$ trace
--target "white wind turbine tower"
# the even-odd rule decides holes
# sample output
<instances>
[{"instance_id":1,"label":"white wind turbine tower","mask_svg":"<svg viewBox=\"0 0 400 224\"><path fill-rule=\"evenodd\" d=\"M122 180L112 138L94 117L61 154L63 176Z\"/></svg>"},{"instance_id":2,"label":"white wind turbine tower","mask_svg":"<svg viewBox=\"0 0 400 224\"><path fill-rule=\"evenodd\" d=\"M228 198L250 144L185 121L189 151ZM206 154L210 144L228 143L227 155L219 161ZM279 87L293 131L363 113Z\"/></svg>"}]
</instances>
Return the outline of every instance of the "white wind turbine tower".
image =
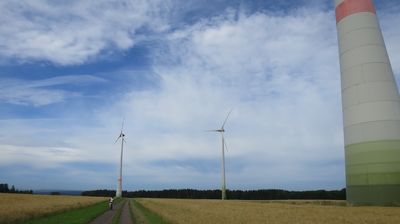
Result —
<instances>
[{"instance_id":1,"label":"white wind turbine tower","mask_svg":"<svg viewBox=\"0 0 400 224\"><path fill-rule=\"evenodd\" d=\"M221 133L222 145L222 184L221 188L222 196L221 196L223 201L224 200L226 199L226 187L225 168L225 151L226 145L224 135L225 130L224 127L232 111L233 110L231 110L226 117L220 129L212 130L208 130L212 132L217 132Z\"/></svg>"},{"instance_id":2,"label":"white wind turbine tower","mask_svg":"<svg viewBox=\"0 0 400 224\"><path fill-rule=\"evenodd\" d=\"M123 120L119 137L118 137L115 142L116 144L118 140L121 139L121 146L120 163L119 172L118 185L116 193L116 197L121 197L122 195L122 170L123 152L123 148L125 140L125 138L124 140L125 134L123 132L124 121Z\"/></svg>"}]
</instances>

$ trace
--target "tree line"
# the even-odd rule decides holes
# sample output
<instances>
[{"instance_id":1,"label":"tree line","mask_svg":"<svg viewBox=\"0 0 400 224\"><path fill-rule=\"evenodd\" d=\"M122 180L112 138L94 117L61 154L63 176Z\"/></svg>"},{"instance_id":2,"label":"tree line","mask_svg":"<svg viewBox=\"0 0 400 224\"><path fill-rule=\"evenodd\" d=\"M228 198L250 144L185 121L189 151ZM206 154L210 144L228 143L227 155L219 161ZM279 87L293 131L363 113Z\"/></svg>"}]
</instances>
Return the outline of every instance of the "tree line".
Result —
<instances>
[{"instance_id":1,"label":"tree line","mask_svg":"<svg viewBox=\"0 0 400 224\"><path fill-rule=\"evenodd\" d=\"M9 187L10 186L6 183L0 183L0 193L14 193L29 194L33 194L33 191L31 190L19 190L14 187L14 186L13 184L10 189Z\"/></svg>"},{"instance_id":2,"label":"tree line","mask_svg":"<svg viewBox=\"0 0 400 224\"><path fill-rule=\"evenodd\" d=\"M228 199L246 200L278 200L293 199L316 200L346 200L346 189L338 190L329 190L331 191L324 190L302 191L291 191L276 189L265 189L263 190L227 190L226 193ZM121 196L132 198L166 198L189 199L221 199L221 190L207 190L185 189L169 189L167 190L150 190L128 191L123 191ZM115 190L104 190L94 190L81 192L81 195L86 196L96 196L115 197Z\"/></svg>"}]
</instances>

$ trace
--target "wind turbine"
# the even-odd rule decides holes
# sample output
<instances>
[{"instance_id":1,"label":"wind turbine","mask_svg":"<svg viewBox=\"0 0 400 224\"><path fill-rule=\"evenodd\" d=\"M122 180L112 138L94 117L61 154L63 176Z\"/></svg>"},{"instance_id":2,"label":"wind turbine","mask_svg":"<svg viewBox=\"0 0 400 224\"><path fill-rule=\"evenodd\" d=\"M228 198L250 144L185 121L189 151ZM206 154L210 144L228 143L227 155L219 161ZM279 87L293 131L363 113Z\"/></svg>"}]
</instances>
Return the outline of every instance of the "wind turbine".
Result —
<instances>
[{"instance_id":1,"label":"wind turbine","mask_svg":"<svg viewBox=\"0 0 400 224\"><path fill-rule=\"evenodd\" d=\"M209 130L209 131L214 132L218 132L221 134L222 144L222 184L221 188L222 196L221 195L222 200L225 200L226 198L226 187L225 168L225 148L227 148L226 145L224 135L225 130L224 127L232 111L231 109L230 111L227 115L220 129L213 130Z\"/></svg>"},{"instance_id":2,"label":"wind turbine","mask_svg":"<svg viewBox=\"0 0 400 224\"><path fill-rule=\"evenodd\" d=\"M123 148L125 140L125 138L124 140L125 134L123 132L124 121L123 120L121 129L120 134L116 140L114 144L117 143L118 140L121 139L121 146L120 163L119 172L118 185L116 193L116 197L121 197L122 195L122 170L123 152Z\"/></svg>"}]
</instances>

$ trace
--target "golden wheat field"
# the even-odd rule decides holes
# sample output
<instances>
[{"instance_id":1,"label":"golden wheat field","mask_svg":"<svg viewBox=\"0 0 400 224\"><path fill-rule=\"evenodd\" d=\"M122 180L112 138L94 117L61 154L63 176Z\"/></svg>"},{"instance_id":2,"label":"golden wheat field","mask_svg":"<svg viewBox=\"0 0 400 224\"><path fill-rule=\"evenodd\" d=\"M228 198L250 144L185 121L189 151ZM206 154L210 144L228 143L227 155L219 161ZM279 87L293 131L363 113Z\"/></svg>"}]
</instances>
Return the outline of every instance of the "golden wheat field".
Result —
<instances>
[{"instance_id":1,"label":"golden wheat field","mask_svg":"<svg viewBox=\"0 0 400 224\"><path fill-rule=\"evenodd\" d=\"M308 201L304 202L294 201L277 202L273 201L240 201L200 200L157 199L137 199L143 206L160 215L165 219L175 224L225 223L236 224L243 223L294 224L312 224L310 223L322 224L400 224L400 207L360 207L346 206L345 202L315 201Z\"/></svg>"},{"instance_id":2,"label":"golden wheat field","mask_svg":"<svg viewBox=\"0 0 400 224\"><path fill-rule=\"evenodd\" d=\"M16 194L12 194L0 193L0 223L7 223L16 222L20 220L25 220L34 218L42 216L53 213L86 206L108 199L101 197L68 196L39 195Z\"/></svg>"}]
</instances>

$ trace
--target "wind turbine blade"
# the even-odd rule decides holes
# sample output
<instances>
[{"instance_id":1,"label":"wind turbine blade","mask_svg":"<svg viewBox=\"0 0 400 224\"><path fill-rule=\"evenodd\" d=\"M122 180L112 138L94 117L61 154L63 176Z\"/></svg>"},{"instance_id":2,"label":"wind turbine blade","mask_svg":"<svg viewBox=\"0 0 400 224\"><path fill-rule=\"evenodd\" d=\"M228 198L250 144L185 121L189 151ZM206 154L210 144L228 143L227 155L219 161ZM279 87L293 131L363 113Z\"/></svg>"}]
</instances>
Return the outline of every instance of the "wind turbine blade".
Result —
<instances>
[{"instance_id":1,"label":"wind turbine blade","mask_svg":"<svg viewBox=\"0 0 400 224\"><path fill-rule=\"evenodd\" d=\"M221 129L223 129L230 115L233 110L234 109L231 109L228 114L224 121L222 126Z\"/></svg>"},{"instance_id":2,"label":"wind turbine blade","mask_svg":"<svg viewBox=\"0 0 400 224\"><path fill-rule=\"evenodd\" d=\"M124 137L123 130L125 119L124 117L122 122L120 134L114 143L115 144L120 138L124 139L121 137Z\"/></svg>"},{"instance_id":3,"label":"wind turbine blade","mask_svg":"<svg viewBox=\"0 0 400 224\"><path fill-rule=\"evenodd\" d=\"M125 119L125 117L122 122L121 130L121 134L124 126Z\"/></svg>"},{"instance_id":4,"label":"wind turbine blade","mask_svg":"<svg viewBox=\"0 0 400 224\"><path fill-rule=\"evenodd\" d=\"M114 144L118 142L117 141L121 138L121 134L116 140L114 143Z\"/></svg>"}]
</instances>

